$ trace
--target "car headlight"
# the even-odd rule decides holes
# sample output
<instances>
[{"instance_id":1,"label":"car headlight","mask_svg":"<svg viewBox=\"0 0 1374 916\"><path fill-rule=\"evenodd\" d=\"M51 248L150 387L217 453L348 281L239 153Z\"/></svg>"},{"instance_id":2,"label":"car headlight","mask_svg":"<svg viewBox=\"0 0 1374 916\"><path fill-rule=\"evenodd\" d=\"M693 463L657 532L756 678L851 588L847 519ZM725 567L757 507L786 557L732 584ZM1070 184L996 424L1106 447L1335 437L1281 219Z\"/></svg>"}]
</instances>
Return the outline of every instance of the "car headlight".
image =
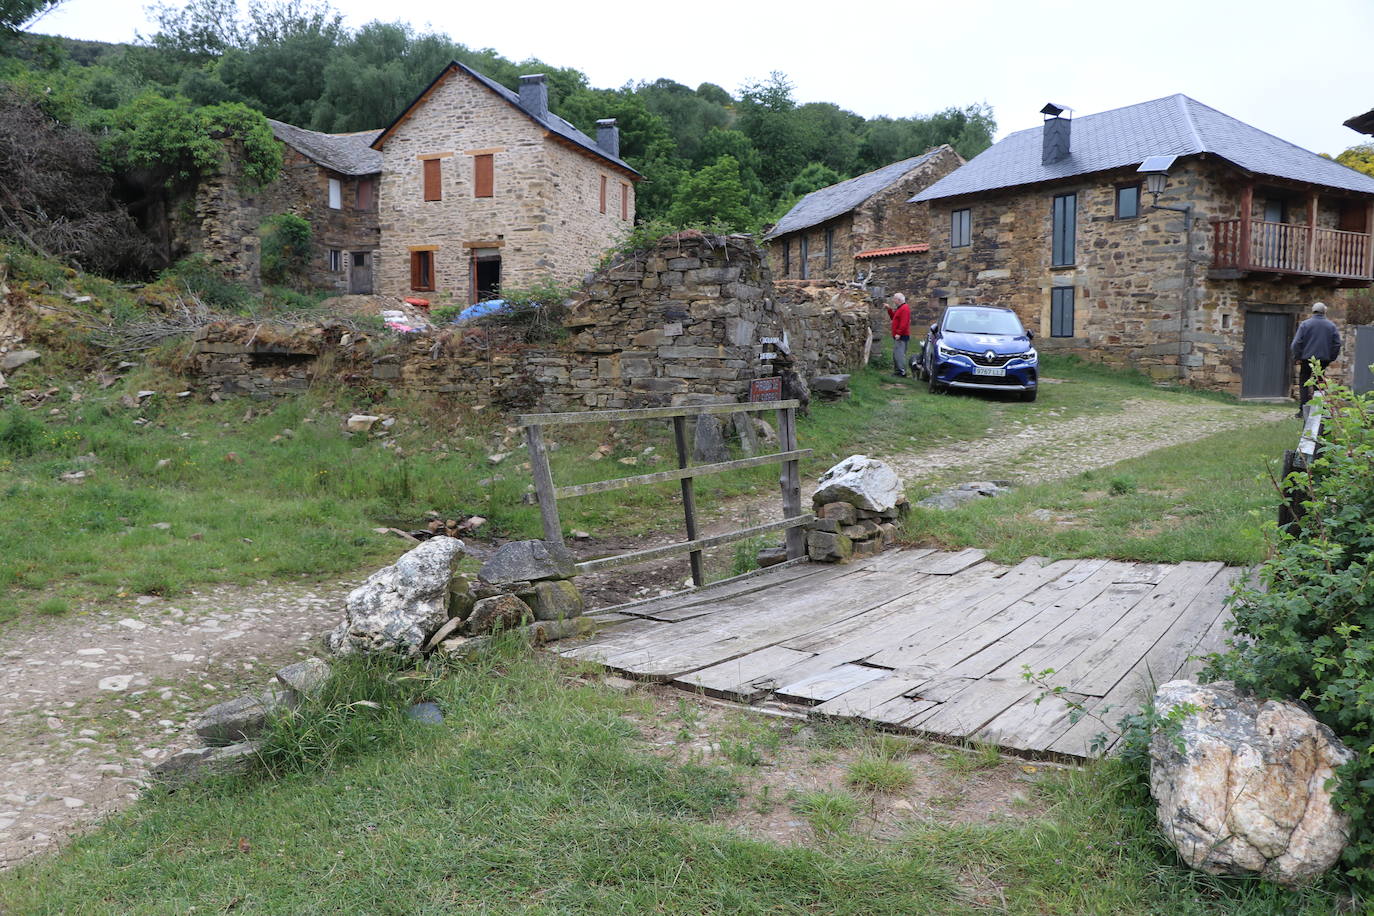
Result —
<instances>
[{"instance_id":1,"label":"car headlight","mask_svg":"<svg viewBox=\"0 0 1374 916\"><path fill-rule=\"evenodd\" d=\"M1038 356L1037 352L1033 347L1027 351L1019 355L1019 358L1026 360L1036 360Z\"/></svg>"},{"instance_id":2,"label":"car headlight","mask_svg":"<svg viewBox=\"0 0 1374 916\"><path fill-rule=\"evenodd\" d=\"M936 350L939 355L944 356L954 355L957 351L952 348L948 347L942 342L936 341Z\"/></svg>"}]
</instances>

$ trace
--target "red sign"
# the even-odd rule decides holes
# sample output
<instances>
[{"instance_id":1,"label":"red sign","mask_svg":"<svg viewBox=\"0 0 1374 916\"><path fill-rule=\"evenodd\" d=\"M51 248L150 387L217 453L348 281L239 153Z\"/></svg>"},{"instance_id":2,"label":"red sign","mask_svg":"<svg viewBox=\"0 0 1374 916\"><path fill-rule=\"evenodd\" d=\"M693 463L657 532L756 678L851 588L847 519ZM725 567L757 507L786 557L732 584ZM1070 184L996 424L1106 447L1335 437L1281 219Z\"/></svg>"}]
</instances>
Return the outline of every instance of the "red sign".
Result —
<instances>
[{"instance_id":1,"label":"red sign","mask_svg":"<svg viewBox=\"0 0 1374 916\"><path fill-rule=\"evenodd\" d=\"M768 377L752 380L750 390L750 402L773 402L782 400L782 377Z\"/></svg>"}]
</instances>

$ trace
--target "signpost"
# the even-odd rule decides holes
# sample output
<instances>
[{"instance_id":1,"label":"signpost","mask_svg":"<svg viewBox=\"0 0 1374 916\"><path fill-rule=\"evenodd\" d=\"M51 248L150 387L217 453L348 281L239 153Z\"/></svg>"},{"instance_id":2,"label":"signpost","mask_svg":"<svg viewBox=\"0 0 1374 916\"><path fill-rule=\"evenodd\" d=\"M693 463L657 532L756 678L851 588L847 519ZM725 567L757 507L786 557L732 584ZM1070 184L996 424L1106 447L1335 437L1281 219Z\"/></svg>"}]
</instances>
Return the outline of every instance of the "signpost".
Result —
<instances>
[{"instance_id":1,"label":"signpost","mask_svg":"<svg viewBox=\"0 0 1374 916\"><path fill-rule=\"evenodd\" d=\"M779 376L753 379L750 385L750 402L776 402L782 400L782 380Z\"/></svg>"}]
</instances>

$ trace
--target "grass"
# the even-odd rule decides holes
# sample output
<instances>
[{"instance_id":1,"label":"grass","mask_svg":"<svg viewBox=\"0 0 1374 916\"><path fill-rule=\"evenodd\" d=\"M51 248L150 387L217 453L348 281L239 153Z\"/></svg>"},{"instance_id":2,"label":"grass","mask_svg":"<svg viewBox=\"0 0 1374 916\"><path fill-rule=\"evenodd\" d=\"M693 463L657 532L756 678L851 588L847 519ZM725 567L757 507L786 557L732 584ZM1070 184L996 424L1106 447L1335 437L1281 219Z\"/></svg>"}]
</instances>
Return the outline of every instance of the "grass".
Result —
<instances>
[{"instance_id":1,"label":"grass","mask_svg":"<svg viewBox=\"0 0 1374 916\"><path fill-rule=\"evenodd\" d=\"M857 788L875 792L891 792L910 786L914 780L914 775L910 767L898 761L881 756L865 756L858 759L851 764L846 775L847 783Z\"/></svg>"},{"instance_id":2,"label":"grass","mask_svg":"<svg viewBox=\"0 0 1374 916\"><path fill-rule=\"evenodd\" d=\"M1261 524L1272 517L1278 500L1268 474L1278 474L1283 451L1296 441L1292 423L1282 422L1224 432L1197 442L1168 448L1064 480L1019 488L994 500L974 501L949 512L915 508L907 528L929 542L949 547L981 546L995 562L1013 563L1033 554L1055 558L1102 557L1148 562L1173 563L1188 560L1214 560L1243 566L1261 561L1265 548Z\"/></svg>"},{"instance_id":3,"label":"grass","mask_svg":"<svg viewBox=\"0 0 1374 916\"><path fill-rule=\"evenodd\" d=\"M304 769L280 768L278 777L223 780L168 793L156 791L55 855L0 876L0 910L8 914L304 914L338 912L389 914L470 913L702 913L967 914L990 911L1026 914L1324 914L1336 912L1331 885L1294 893L1260 883L1208 878L1183 870L1161 846L1135 782L1114 762L1056 775L1027 786L1047 811L1034 819L968 826L915 819L892 841L877 840L848 832L867 804L847 792L797 792L777 801L817 829L816 846L784 846L739 834L718 823L739 805L740 791L731 765L674 764L645 748L630 720L639 702L507 643L446 673L398 688L392 672L370 672L392 686L368 685L369 673L359 667L336 679L332 699L308 717L317 721L365 695L377 698L378 716L359 720L351 740L322 742L348 751L312 758ZM447 717L442 725L423 726L391 714L419 694L438 702Z\"/></svg>"}]
</instances>

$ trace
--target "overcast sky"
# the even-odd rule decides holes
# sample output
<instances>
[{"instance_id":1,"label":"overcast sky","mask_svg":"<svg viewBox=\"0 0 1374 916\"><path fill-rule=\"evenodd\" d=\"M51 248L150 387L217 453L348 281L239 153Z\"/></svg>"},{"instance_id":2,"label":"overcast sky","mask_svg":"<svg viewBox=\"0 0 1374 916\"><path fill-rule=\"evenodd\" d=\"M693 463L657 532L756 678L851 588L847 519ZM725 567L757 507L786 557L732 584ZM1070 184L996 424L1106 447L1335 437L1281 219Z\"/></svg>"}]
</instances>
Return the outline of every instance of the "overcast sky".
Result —
<instances>
[{"instance_id":1,"label":"overcast sky","mask_svg":"<svg viewBox=\"0 0 1374 916\"><path fill-rule=\"evenodd\" d=\"M1374 107L1374 0L1095 0L978 0L829 3L794 2L612 3L566 0L509 0L500 4L397 0L384 6L362 0L332 0L352 27L379 18L439 31L473 48L491 47L515 61L532 57L585 72L596 88L667 77L693 87L710 80L735 93L741 85L781 70L794 82L797 101L829 101L865 116L922 114L983 101L992 105L1002 135L1040 124L1039 108L1050 100L1086 115L1179 92L1310 150L1333 154L1368 139L1342 126L1343 120ZM151 32L143 0L67 0L33 30L106 41L126 41Z\"/></svg>"}]
</instances>

